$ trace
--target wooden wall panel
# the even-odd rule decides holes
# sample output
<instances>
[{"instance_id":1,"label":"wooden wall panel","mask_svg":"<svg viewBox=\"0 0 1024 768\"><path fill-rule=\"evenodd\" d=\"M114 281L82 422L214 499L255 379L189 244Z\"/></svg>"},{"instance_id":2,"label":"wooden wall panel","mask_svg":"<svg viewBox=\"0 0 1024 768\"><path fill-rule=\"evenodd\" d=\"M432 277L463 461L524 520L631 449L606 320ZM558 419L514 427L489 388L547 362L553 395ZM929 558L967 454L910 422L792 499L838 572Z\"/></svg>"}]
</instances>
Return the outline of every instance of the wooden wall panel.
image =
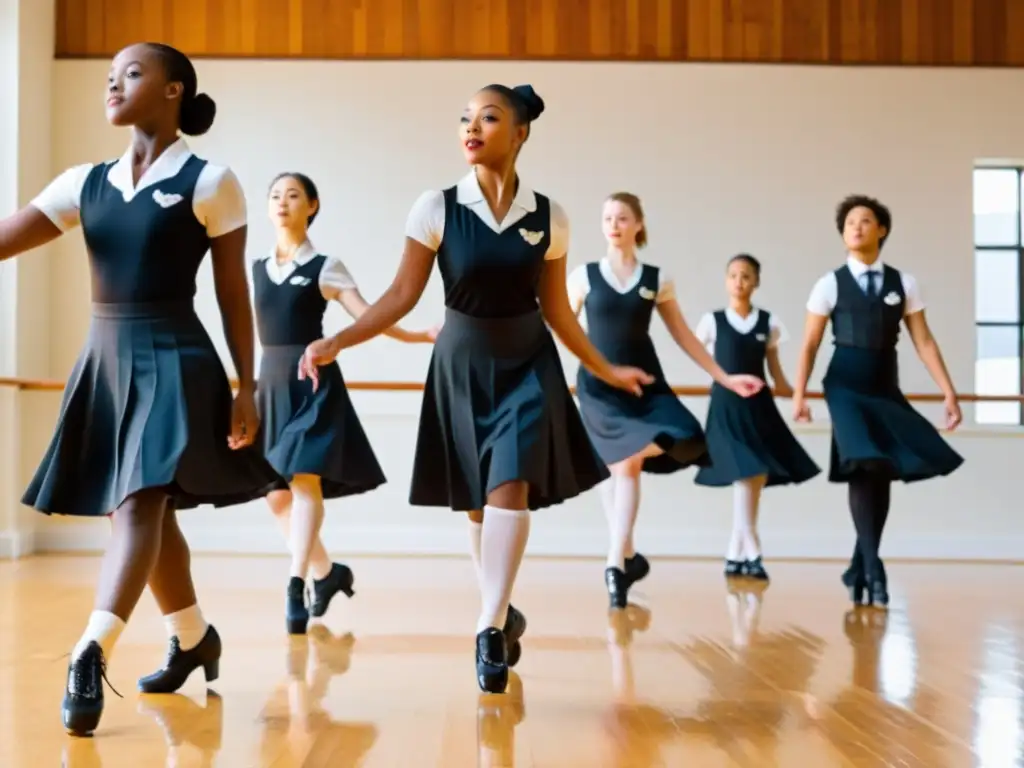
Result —
<instances>
[{"instance_id":1,"label":"wooden wall panel","mask_svg":"<svg viewBox=\"0 0 1024 768\"><path fill-rule=\"evenodd\" d=\"M165 41L194 56L217 57L364 59L514 59L708 61L873 65L1024 66L1024 0L57 0L57 57L109 57L124 45L141 40Z\"/></svg>"}]
</instances>

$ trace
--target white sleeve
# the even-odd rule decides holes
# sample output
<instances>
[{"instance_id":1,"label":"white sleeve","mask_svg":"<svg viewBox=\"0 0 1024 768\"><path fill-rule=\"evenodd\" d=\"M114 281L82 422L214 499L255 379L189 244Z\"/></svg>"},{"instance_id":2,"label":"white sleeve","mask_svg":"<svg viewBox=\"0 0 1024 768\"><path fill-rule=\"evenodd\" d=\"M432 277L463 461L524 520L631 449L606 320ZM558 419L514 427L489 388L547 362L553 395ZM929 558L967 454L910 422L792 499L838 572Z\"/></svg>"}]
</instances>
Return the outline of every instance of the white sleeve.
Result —
<instances>
[{"instance_id":1,"label":"white sleeve","mask_svg":"<svg viewBox=\"0 0 1024 768\"><path fill-rule=\"evenodd\" d=\"M713 313L705 313L700 319L694 329L694 335L703 346L710 347L714 344L717 333L717 326Z\"/></svg>"},{"instance_id":2,"label":"white sleeve","mask_svg":"<svg viewBox=\"0 0 1024 768\"><path fill-rule=\"evenodd\" d=\"M59 175L32 200L30 204L45 215L62 233L80 224L80 207L81 197L85 182L94 164L83 164L69 168Z\"/></svg>"},{"instance_id":3,"label":"white sleeve","mask_svg":"<svg viewBox=\"0 0 1024 768\"><path fill-rule=\"evenodd\" d=\"M445 224L445 204L443 192L432 190L421 194L412 207L406 221L405 235L436 252L442 242Z\"/></svg>"},{"instance_id":4,"label":"white sleeve","mask_svg":"<svg viewBox=\"0 0 1024 768\"><path fill-rule=\"evenodd\" d=\"M901 279L905 297L904 316L908 316L924 310L926 306L917 281L913 276L907 273L901 272Z\"/></svg>"},{"instance_id":5,"label":"white sleeve","mask_svg":"<svg viewBox=\"0 0 1024 768\"><path fill-rule=\"evenodd\" d=\"M351 274L342 262L335 258L327 257L319 275L319 287L324 298L328 300L337 300L342 291L356 289L357 285Z\"/></svg>"},{"instance_id":6,"label":"white sleeve","mask_svg":"<svg viewBox=\"0 0 1024 768\"><path fill-rule=\"evenodd\" d=\"M667 274L663 267L659 271L659 281L658 290L655 299L656 304L675 299L675 289L674 282L671 276Z\"/></svg>"},{"instance_id":7,"label":"white sleeve","mask_svg":"<svg viewBox=\"0 0 1024 768\"><path fill-rule=\"evenodd\" d=\"M789 336L788 331L784 325L773 312L769 317L769 338L767 344L768 348L774 348L789 340Z\"/></svg>"},{"instance_id":8,"label":"white sleeve","mask_svg":"<svg viewBox=\"0 0 1024 768\"><path fill-rule=\"evenodd\" d=\"M563 208L553 200L549 199L550 211L550 224L551 230L548 250L545 255L545 260L552 260L566 257L568 251L570 231L568 218Z\"/></svg>"},{"instance_id":9,"label":"white sleeve","mask_svg":"<svg viewBox=\"0 0 1024 768\"><path fill-rule=\"evenodd\" d=\"M574 269L569 275L567 279L567 289L570 305L575 309L583 304L590 290L589 278L587 265L583 264Z\"/></svg>"},{"instance_id":10,"label":"white sleeve","mask_svg":"<svg viewBox=\"0 0 1024 768\"><path fill-rule=\"evenodd\" d=\"M834 273L829 273L818 280L811 291L806 307L808 312L821 316L830 316L836 305L838 292L836 279Z\"/></svg>"},{"instance_id":11,"label":"white sleeve","mask_svg":"<svg viewBox=\"0 0 1024 768\"><path fill-rule=\"evenodd\" d=\"M234 172L225 167L207 164L201 172L197 180L193 200L193 207L197 220L203 224L210 239L217 238L243 227L247 224L247 208L244 192Z\"/></svg>"}]
</instances>

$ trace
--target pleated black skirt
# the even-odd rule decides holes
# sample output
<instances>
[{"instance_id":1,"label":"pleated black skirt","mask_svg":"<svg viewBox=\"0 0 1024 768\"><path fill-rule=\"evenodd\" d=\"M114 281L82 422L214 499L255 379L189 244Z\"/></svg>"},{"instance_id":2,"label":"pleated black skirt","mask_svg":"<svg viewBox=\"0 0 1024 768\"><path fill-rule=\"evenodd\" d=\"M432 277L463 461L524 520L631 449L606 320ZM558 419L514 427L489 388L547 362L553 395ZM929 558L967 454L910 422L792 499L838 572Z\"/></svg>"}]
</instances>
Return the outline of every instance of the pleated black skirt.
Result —
<instances>
[{"instance_id":1,"label":"pleated black skirt","mask_svg":"<svg viewBox=\"0 0 1024 768\"><path fill-rule=\"evenodd\" d=\"M337 498L367 492L384 484L386 479L354 408L339 367L335 364L320 368L320 384L315 393L309 381L300 381L297 377L298 364L305 346L269 346L264 348L258 378L257 403L261 418L260 445L267 459L276 472L290 481L297 474L319 475L324 498Z\"/></svg>"},{"instance_id":2,"label":"pleated black skirt","mask_svg":"<svg viewBox=\"0 0 1024 768\"><path fill-rule=\"evenodd\" d=\"M260 498L284 483L255 447L234 451L228 447L233 396L222 364L190 301L140 304L94 304L86 344L69 378L52 442L21 501L48 515L100 516L108 514L134 493L149 488L166 489L180 509L206 504L225 506Z\"/></svg>"},{"instance_id":3,"label":"pleated black skirt","mask_svg":"<svg viewBox=\"0 0 1024 768\"><path fill-rule=\"evenodd\" d=\"M883 352L837 345L823 383L824 394L832 423L832 432L829 480L836 483L848 482L852 476L861 471L877 472L893 480L913 482L951 474L963 463L963 459L942 437L934 426L911 406L899 388L896 350Z\"/></svg>"},{"instance_id":4,"label":"pleated black skirt","mask_svg":"<svg viewBox=\"0 0 1024 768\"><path fill-rule=\"evenodd\" d=\"M595 378L592 374L581 368L577 376L577 395L584 425L597 452L607 465L615 464L637 454L651 444L657 445L664 453L644 459L643 472L655 474L669 474L690 466L707 466L709 459L704 432L699 422L664 382L660 381L646 388L642 398L615 388Z\"/></svg>"},{"instance_id":5,"label":"pleated black skirt","mask_svg":"<svg viewBox=\"0 0 1024 768\"><path fill-rule=\"evenodd\" d=\"M694 481L701 486L720 487L730 486L738 481L767 474L766 486L804 483L821 473L820 469L799 443L782 417L771 393L767 388L750 398L744 398L716 384L712 388L706 426L707 440L712 466L700 469Z\"/></svg>"},{"instance_id":6,"label":"pleated black skirt","mask_svg":"<svg viewBox=\"0 0 1024 768\"><path fill-rule=\"evenodd\" d=\"M482 509L490 492L511 480L529 483L529 508L536 509L552 506L582 493L608 478L610 474L591 444L569 391L555 344L539 313L500 319L477 319L449 309L433 352L422 405L410 495L412 505L443 506L460 511Z\"/></svg>"}]
</instances>

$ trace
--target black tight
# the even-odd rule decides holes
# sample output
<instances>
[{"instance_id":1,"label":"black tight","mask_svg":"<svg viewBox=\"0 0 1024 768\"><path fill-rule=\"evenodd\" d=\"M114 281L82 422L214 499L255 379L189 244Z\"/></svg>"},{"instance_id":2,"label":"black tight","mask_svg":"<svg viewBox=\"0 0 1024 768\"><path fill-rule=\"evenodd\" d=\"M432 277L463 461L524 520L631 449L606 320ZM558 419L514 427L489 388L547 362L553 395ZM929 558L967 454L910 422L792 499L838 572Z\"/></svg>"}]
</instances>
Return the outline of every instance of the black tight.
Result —
<instances>
[{"instance_id":1,"label":"black tight","mask_svg":"<svg viewBox=\"0 0 1024 768\"><path fill-rule=\"evenodd\" d=\"M848 485L849 505L857 536L857 541L851 563L851 571L870 580L877 579L885 579L884 570L878 555L883 532L889 513L891 490L891 480L884 475L874 472L861 472L851 478Z\"/></svg>"}]
</instances>

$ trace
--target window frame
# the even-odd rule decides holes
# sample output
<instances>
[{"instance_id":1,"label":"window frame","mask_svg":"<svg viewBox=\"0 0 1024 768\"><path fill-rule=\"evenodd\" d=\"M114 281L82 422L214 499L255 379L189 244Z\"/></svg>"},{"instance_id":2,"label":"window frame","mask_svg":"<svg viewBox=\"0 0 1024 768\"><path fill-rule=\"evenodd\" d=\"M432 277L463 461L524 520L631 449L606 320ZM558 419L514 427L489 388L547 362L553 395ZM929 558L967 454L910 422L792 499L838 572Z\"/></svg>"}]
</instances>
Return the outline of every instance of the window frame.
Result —
<instances>
[{"instance_id":1,"label":"window frame","mask_svg":"<svg viewBox=\"0 0 1024 768\"><path fill-rule=\"evenodd\" d=\"M975 164L972 174L972 190L974 185L973 173L981 170L1002 171L1014 171L1018 177L1015 185L1016 197L1015 221L1016 231L1016 243L1007 245L980 245L976 242L975 221L976 214L972 211L972 233L973 253L986 252L1015 251L1017 255L1017 291L1018 309L1016 321L977 321L978 307L975 307L975 331L976 345L978 330L982 328L1010 328L1016 330L1018 370L1017 390L1015 394L1024 396L1024 206L1024 193L1021 188L1024 184L1024 164L1014 163ZM975 412L975 422L992 426L1024 426L1024 404L1020 404L1016 423L999 423L979 422ZM975 363L979 362L978 351L976 346ZM977 378L974 385L977 389Z\"/></svg>"}]
</instances>

